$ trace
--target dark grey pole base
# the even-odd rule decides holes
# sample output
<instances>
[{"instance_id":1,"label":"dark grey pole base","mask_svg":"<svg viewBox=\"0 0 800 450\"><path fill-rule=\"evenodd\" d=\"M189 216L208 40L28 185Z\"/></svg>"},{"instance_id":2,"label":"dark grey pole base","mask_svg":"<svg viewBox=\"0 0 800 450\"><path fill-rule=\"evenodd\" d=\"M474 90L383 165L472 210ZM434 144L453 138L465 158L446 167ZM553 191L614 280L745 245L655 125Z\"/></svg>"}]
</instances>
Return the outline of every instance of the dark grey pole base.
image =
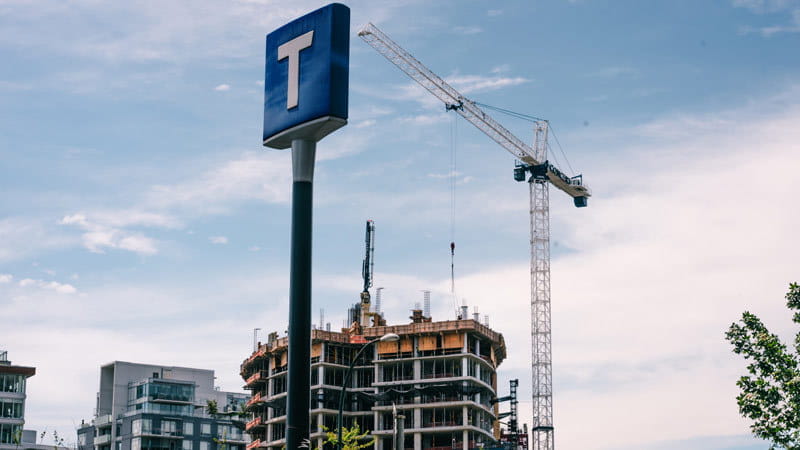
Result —
<instances>
[{"instance_id":1,"label":"dark grey pole base","mask_svg":"<svg viewBox=\"0 0 800 450\"><path fill-rule=\"evenodd\" d=\"M316 141L295 139L292 143L293 175L291 252L289 310L288 347L287 400L286 449L295 450L303 446L308 448L309 431L310 379L311 299L313 179Z\"/></svg>"}]
</instances>

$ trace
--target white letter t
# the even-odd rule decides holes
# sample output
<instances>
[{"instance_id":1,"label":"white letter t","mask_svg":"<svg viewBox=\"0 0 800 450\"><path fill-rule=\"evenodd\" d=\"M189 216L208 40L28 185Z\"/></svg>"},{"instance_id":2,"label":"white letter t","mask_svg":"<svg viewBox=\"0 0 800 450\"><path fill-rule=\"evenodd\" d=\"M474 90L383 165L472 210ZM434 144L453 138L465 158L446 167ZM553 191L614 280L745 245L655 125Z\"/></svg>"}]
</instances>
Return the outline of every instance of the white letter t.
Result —
<instances>
[{"instance_id":1,"label":"white letter t","mask_svg":"<svg viewBox=\"0 0 800 450\"><path fill-rule=\"evenodd\" d=\"M302 50L311 46L314 32L312 30L283 44L278 47L278 61L282 60L288 57L288 75L287 98L287 109L290 109L298 105L299 75L299 52Z\"/></svg>"}]
</instances>

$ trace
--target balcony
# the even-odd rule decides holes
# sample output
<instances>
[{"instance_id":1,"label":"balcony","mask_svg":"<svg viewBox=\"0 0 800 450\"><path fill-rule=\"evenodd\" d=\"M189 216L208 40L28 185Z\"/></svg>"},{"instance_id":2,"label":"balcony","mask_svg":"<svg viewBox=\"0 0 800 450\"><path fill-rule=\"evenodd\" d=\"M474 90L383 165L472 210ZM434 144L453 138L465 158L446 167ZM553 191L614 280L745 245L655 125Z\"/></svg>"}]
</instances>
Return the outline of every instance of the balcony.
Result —
<instances>
[{"instance_id":1,"label":"balcony","mask_svg":"<svg viewBox=\"0 0 800 450\"><path fill-rule=\"evenodd\" d=\"M258 385L266 382L268 375L268 371L264 370L260 370L262 371L258 371L249 377L247 378L245 387L249 389L254 389Z\"/></svg>"},{"instance_id":2,"label":"balcony","mask_svg":"<svg viewBox=\"0 0 800 450\"><path fill-rule=\"evenodd\" d=\"M191 396L183 395L163 394L161 393L155 393L149 396L149 400L156 403L179 404L193 404L193 399Z\"/></svg>"},{"instance_id":3,"label":"balcony","mask_svg":"<svg viewBox=\"0 0 800 450\"><path fill-rule=\"evenodd\" d=\"M247 402L245 405L246 410L247 409L254 408L254 407L259 406L263 404L263 396L261 393L257 393L251 397Z\"/></svg>"},{"instance_id":4,"label":"balcony","mask_svg":"<svg viewBox=\"0 0 800 450\"><path fill-rule=\"evenodd\" d=\"M262 417L256 417L256 418L246 423L245 428L246 431L249 432L253 429L264 425Z\"/></svg>"},{"instance_id":5,"label":"balcony","mask_svg":"<svg viewBox=\"0 0 800 450\"><path fill-rule=\"evenodd\" d=\"M103 427L110 426L112 421L112 416L107 414L108 415L97 416L94 421L94 425L99 428Z\"/></svg>"},{"instance_id":6,"label":"balcony","mask_svg":"<svg viewBox=\"0 0 800 450\"><path fill-rule=\"evenodd\" d=\"M247 443L246 449L248 450L252 450L257 448L264 447L266 446L266 442L265 442L261 440L256 440L252 442L248 444Z\"/></svg>"},{"instance_id":7,"label":"balcony","mask_svg":"<svg viewBox=\"0 0 800 450\"><path fill-rule=\"evenodd\" d=\"M95 437L94 441L94 445L96 446L100 446L108 444L111 442L112 438L111 434L104 434L106 435L102 435Z\"/></svg>"},{"instance_id":8,"label":"balcony","mask_svg":"<svg viewBox=\"0 0 800 450\"><path fill-rule=\"evenodd\" d=\"M143 436L158 437L167 438L180 439L184 436L181 431L163 431L155 429L153 430L143 430L139 435Z\"/></svg>"}]
</instances>

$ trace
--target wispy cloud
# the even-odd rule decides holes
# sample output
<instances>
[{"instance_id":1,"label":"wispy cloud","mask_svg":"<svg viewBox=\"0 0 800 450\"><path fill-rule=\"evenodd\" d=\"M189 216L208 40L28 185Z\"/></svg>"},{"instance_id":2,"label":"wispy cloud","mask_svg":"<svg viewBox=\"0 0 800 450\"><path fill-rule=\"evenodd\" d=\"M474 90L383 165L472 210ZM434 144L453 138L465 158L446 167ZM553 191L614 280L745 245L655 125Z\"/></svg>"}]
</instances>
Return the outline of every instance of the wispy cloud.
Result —
<instances>
[{"instance_id":1,"label":"wispy cloud","mask_svg":"<svg viewBox=\"0 0 800 450\"><path fill-rule=\"evenodd\" d=\"M800 33L800 2L793 0L733 0L733 6L748 9L757 14L776 13L785 13L789 16L784 23L760 27L746 26L742 26L739 31L743 34L760 34L765 37L770 37L777 34L786 33Z\"/></svg>"},{"instance_id":2,"label":"wispy cloud","mask_svg":"<svg viewBox=\"0 0 800 450\"><path fill-rule=\"evenodd\" d=\"M590 77L605 78L616 78L622 76L634 77L639 75L639 70L628 66L609 66L593 71L587 73L586 76Z\"/></svg>"},{"instance_id":3,"label":"wispy cloud","mask_svg":"<svg viewBox=\"0 0 800 450\"><path fill-rule=\"evenodd\" d=\"M9 261L16 260L50 250L70 247L76 244L77 240L60 231L53 221L36 217L8 217L0 220L0 261Z\"/></svg>"},{"instance_id":4,"label":"wispy cloud","mask_svg":"<svg viewBox=\"0 0 800 450\"><path fill-rule=\"evenodd\" d=\"M450 119L448 115L443 113L438 114L421 114L413 116L401 117L397 119L399 123L418 125L431 125L446 122Z\"/></svg>"},{"instance_id":5,"label":"wispy cloud","mask_svg":"<svg viewBox=\"0 0 800 450\"><path fill-rule=\"evenodd\" d=\"M458 34L469 35L478 34L483 32L483 28L476 26L457 26L453 28L454 32Z\"/></svg>"},{"instance_id":6,"label":"wispy cloud","mask_svg":"<svg viewBox=\"0 0 800 450\"><path fill-rule=\"evenodd\" d=\"M487 16L491 17L495 17L503 14L503 10L499 9L493 9L487 11Z\"/></svg>"},{"instance_id":7,"label":"wispy cloud","mask_svg":"<svg viewBox=\"0 0 800 450\"><path fill-rule=\"evenodd\" d=\"M461 172L457 171L452 171L448 173L429 173L427 176L431 178L438 179L447 179L457 177L461 175Z\"/></svg>"},{"instance_id":8,"label":"wispy cloud","mask_svg":"<svg viewBox=\"0 0 800 450\"><path fill-rule=\"evenodd\" d=\"M32 287L53 291L60 294L73 294L77 292L77 290L73 285L61 283L54 281L48 281L26 278L19 281L18 285L23 288Z\"/></svg>"},{"instance_id":9,"label":"wispy cloud","mask_svg":"<svg viewBox=\"0 0 800 450\"><path fill-rule=\"evenodd\" d=\"M375 125L376 121L372 119L367 119L369 120L364 120L354 125L355 128L364 128L369 127Z\"/></svg>"},{"instance_id":10,"label":"wispy cloud","mask_svg":"<svg viewBox=\"0 0 800 450\"><path fill-rule=\"evenodd\" d=\"M219 84L221 85L217 85L214 89L216 91L229 91L231 88L232 87L228 84Z\"/></svg>"},{"instance_id":11,"label":"wispy cloud","mask_svg":"<svg viewBox=\"0 0 800 450\"><path fill-rule=\"evenodd\" d=\"M8 283L12 282L13 278L14 277L10 274L0 274L0 283Z\"/></svg>"},{"instance_id":12,"label":"wispy cloud","mask_svg":"<svg viewBox=\"0 0 800 450\"><path fill-rule=\"evenodd\" d=\"M209 241L213 244L223 245L228 243L228 238L225 236L211 236L210 238L209 236Z\"/></svg>"},{"instance_id":13,"label":"wispy cloud","mask_svg":"<svg viewBox=\"0 0 800 450\"><path fill-rule=\"evenodd\" d=\"M82 235L83 245L90 251L96 253L104 253L106 249L117 249L129 251L143 255L152 255L159 252L155 240L146 236L141 233L128 231L105 223L90 220L83 214L66 215L60 220L59 224L76 226L85 231Z\"/></svg>"}]
</instances>

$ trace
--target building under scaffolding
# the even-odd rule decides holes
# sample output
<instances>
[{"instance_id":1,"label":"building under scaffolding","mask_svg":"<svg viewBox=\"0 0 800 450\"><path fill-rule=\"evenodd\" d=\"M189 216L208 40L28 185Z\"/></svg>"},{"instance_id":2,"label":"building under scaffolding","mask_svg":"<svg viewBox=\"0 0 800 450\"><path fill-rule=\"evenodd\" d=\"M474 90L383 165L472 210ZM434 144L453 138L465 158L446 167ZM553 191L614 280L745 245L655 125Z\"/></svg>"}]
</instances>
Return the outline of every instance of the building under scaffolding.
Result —
<instances>
[{"instance_id":1,"label":"building under scaffolding","mask_svg":"<svg viewBox=\"0 0 800 450\"><path fill-rule=\"evenodd\" d=\"M382 317L371 317L373 326L360 326L368 320L353 321L353 326L340 332L312 330L311 371L311 438L313 447L322 447L325 434L322 429L335 430L341 389L352 358L365 343L390 333L398 335L399 341L378 343L364 353L356 363L344 405L344 426L349 427L356 423L376 438L375 450L393 449L393 406L404 416L405 440L404 449L469 449L497 447L502 439L498 418L496 369L507 355L503 335L472 319L434 322L420 310L413 310L410 324L386 326ZM241 364L241 375L253 395L247 407L254 414L245 428L253 439L247 450L280 449L285 443L287 340L273 333L266 344L262 344Z\"/></svg>"}]
</instances>

